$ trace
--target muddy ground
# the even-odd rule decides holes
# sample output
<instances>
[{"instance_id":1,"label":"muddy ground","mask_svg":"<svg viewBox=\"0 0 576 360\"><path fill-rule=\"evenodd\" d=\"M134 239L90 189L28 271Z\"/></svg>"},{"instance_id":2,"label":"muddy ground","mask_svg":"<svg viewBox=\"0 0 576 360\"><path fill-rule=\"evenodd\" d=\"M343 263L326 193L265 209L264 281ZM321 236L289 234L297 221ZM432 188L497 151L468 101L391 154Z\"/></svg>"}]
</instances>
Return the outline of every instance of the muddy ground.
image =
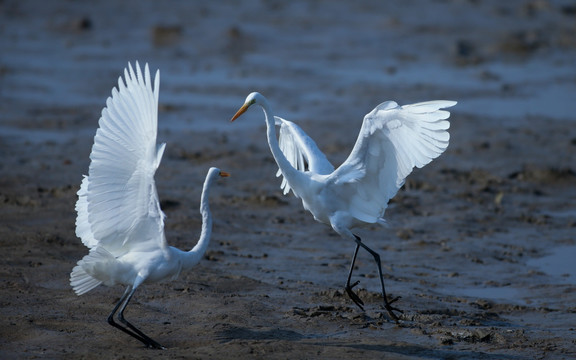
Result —
<instances>
[{"instance_id":1,"label":"muddy ground","mask_svg":"<svg viewBox=\"0 0 576 360\"><path fill-rule=\"evenodd\" d=\"M0 1L0 358L48 358L381 359L556 359L576 357L576 276L572 259L576 245L576 69L576 9L570 1L405 1L392 5L385 2L177 1L167 3L151 1ZM141 286L125 315L168 350L151 350L109 326L105 319L124 289L101 287L78 298L67 283L70 270L87 251L74 232L76 191L89 166L88 158L100 111L127 62L137 60L162 70L159 140L169 143L156 179L165 214L168 243L184 249L194 246L201 225L197 209L202 181L209 166L218 166L233 175L219 182L211 196L215 227L209 250L199 266L170 283ZM451 145L444 155L411 175L386 212L390 227L368 226L357 231L362 238L382 255L387 289L404 311L399 324L389 321L382 305L374 263L366 253L360 253L355 273L367 311L361 312L342 291L354 245L339 238L329 227L314 222L294 197L281 195L275 165L266 144L262 113L253 109L232 125L227 121L253 89L267 95L277 114L301 124L336 165L343 161L353 146L363 115L385 99L406 103L440 98L460 101L452 112Z\"/></svg>"}]
</instances>

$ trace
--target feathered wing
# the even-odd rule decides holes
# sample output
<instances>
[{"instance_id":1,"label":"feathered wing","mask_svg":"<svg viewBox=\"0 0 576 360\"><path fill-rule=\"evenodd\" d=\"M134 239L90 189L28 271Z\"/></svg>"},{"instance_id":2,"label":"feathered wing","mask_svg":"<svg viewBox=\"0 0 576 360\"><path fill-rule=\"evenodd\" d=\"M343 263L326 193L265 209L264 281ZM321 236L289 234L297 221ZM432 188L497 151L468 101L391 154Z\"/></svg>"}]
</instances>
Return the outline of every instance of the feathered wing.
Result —
<instances>
[{"instance_id":1,"label":"feathered wing","mask_svg":"<svg viewBox=\"0 0 576 360\"><path fill-rule=\"evenodd\" d=\"M328 182L333 186L340 187L339 192L345 192L349 198L350 214L358 220L371 223L381 221L388 202L397 192L404 183L405 179L412 171L414 167L423 167L444 152L448 146L450 136L448 131L450 124L448 120L450 113L441 109L456 105L455 101L432 101L403 106L399 106L394 102L390 101L381 104L365 116L359 136L351 153L345 162L330 175Z\"/></svg>"},{"instance_id":2,"label":"feathered wing","mask_svg":"<svg viewBox=\"0 0 576 360\"><path fill-rule=\"evenodd\" d=\"M76 235L82 240L83 244L89 248L95 247L99 243L94 237L88 218L88 205L87 196L89 180L87 176L84 176L80 189L77 194L78 194L78 200L76 204L75 208L77 212L76 225Z\"/></svg>"},{"instance_id":3,"label":"feathered wing","mask_svg":"<svg viewBox=\"0 0 576 360\"><path fill-rule=\"evenodd\" d=\"M279 135L279 147L293 167L300 171L310 171L322 175L327 175L334 171L334 167L320 150L312 138L309 137L299 126L294 123L279 117L275 117L275 125L280 126ZM292 189L284 177L281 186L285 195ZM280 168L276 174L277 177L283 174ZM298 195L292 191L297 197Z\"/></svg>"},{"instance_id":4,"label":"feathered wing","mask_svg":"<svg viewBox=\"0 0 576 360\"><path fill-rule=\"evenodd\" d=\"M163 234L164 216L160 208L154 180L154 174L161 160L165 144L156 146L159 81L159 71L156 75L153 89L147 63L143 74L137 62L136 73L130 64L124 75L125 83L120 76L118 83L118 89L114 88L101 115L90 158L89 176L83 180L76 208L78 212L77 223L77 234L88 247L102 247L115 256L122 252L122 247L129 242L158 241L160 246L166 246Z\"/></svg>"}]
</instances>

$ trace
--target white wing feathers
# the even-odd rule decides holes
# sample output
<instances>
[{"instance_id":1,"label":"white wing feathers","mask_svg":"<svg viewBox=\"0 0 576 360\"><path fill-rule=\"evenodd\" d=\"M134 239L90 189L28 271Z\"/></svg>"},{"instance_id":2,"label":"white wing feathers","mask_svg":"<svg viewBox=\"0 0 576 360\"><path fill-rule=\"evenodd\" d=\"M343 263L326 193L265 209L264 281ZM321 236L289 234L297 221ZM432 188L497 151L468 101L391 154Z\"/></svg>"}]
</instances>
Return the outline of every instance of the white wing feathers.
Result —
<instances>
[{"instance_id":1,"label":"white wing feathers","mask_svg":"<svg viewBox=\"0 0 576 360\"><path fill-rule=\"evenodd\" d=\"M118 83L118 91L115 87L102 112L90 157L89 177L85 177L78 193L79 197L76 207L78 212L76 233L90 249L96 245L102 246L115 256L127 242L160 241L160 246L164 246L163 225L164 214L161 212L154 182L154 174L161 160L165 144L156 147L159 82L159 71L156 72L153 89L147 63L143 74L137 62L136 73L130 64L124 75L125 83L120 76Z\"/></svg>"},{"instance_id":2,"label":"white wing feathers","mask_svg":"<svg viewBox=\"0 0 576 360\"><path fill-rule=\"evenodd\" d=\"M450 136L448 131L450 124L446 119L450 116L450 112L439 109L455 106L456 102L448 101L429 101L385 110L377 108L367 116L369 124L373 127L369 131L374 132L381 128L388 140L392 143L398 164L396 176L396 185L398 189L403 185L405 179L412 171L414 167L421 168L443 153L448 146Z\"/></svg>"},{"instance_id":3,"label":"white wing feathers","mask_svg":"<svg viewBox=\"0 0 576 360\"><path fill-rule=\"evenodd\" d=\"M87 196L88 186L89 180L87 176L84 176L80 189L77 194L78 194L78 200L75 208L77 212L76 227L76 235L81 239L83 243L86 247L91 248L95 247L99 242L94 238L90 225L88 218L88 205Z\"/></svg>"},{"instance_id":4,"label":"white wing feathers","mask_svg":"<svg viewBox=\"0 0 576 360\"><path fill-rule=\"evenodd\" d=\"M280 126L279 135L279 146L282 151L292 166L300 171L310 171L317 174L324 175L330 174L334 169L333 165L329 162L325 155L320 151L313 139L308 136L299 126L292 122L275 116L275 125ZM281 186L285 195L292 189L284 177ZM283 174L280 168L276 174L277 177ZM297 197L299 196L293 192Z\"/></svg>"},{"instance_id":5,"label":"white wing feathers","mask_svg":"<svg viewBox=\"0 0 576 360\"><path fill-rule=\"evenodd\" d=\"M329 183L342 188L338 192L347 192L350 200L350 212L356 219L371 223L381 221L389 200L395 195L415 166L421 168L445 151L449 143L449 123L446 119L450 116L450 112L441 110L455 105L455 101L432 101L403 106L399 106L394 102L389 101L381 104L365 116L359 136L350 155L344 163L330 175Z\"/></svg>"}]
</instances>

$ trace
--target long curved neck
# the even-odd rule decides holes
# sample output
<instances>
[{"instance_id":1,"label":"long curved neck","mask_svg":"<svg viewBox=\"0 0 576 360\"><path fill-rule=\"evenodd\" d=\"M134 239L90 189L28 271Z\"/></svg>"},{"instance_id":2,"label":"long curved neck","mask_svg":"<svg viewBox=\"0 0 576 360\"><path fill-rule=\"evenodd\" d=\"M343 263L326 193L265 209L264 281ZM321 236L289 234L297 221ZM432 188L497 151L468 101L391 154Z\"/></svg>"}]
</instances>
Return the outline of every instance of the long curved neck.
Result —
<instances>
[{"instance_id":1,"label":"long curved neck","mask_svg":"<svg viewBox=\"0 0 576 360\"><path fill-rule=\"evenodd\" d=\"M183 268L189 268L197 264L202 258L206 251L210 241L212 229L212 217L208 201L212 179L209 173L204 183L201 197L200 208L200 212L202 216L202 225L200 237L196 245L184 255Z\"/></svg>"},{"instance_id":2,"label":"long curved neck","mask_svg":"<svg viewBox=\"0 0 576 360\"><path fill-rule=\"evenodd\" d=\"M261 106L263 110L265 115L265 119L267 127L267 138L269 145L270 149L275 160L283 175L289 183L293 183L300 174L300 172L292 166L280 148L276 134L275 124L274 117L271 112L270 108L267 102L264 102Z\"/></svg>"}]
</instances>

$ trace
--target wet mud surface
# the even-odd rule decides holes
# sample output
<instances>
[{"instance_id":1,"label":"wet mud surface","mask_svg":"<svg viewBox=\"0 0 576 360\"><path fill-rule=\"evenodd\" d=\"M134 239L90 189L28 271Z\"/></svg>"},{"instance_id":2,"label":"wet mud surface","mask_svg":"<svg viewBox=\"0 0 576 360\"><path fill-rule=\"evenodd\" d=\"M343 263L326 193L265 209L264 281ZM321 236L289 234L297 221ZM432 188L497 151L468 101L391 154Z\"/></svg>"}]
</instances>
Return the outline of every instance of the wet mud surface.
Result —
<instances>
[{"instance_id":1,"label":"wet mud surface","mask_svg":"<svg viewBox=\"0 0 576 360\"><path fill-rule=\"evenodd\" d=\"M375 0L357 3L236 1L208 2L142 2L10 1L0 1L0 259L0 357L5 358L147 358L282 359L286 358L509 359L565 359L576 357L576 277L573 256L576 246L576 134L575 7L569 1L407 1L394 7ZM76 192L88 167L88 158L101 108L127 62L138 60L161 70L159 140L169 143L155 180L165 213L168 243L183 249L192 248L199 234L201 218L197 210L203 177L210 166L218 166L233 176L218 182L211 198L215 226L209 250L200 265L171 283L142 285L127 310L126 317L169 350L152 351L106 324L106 318L124 289L100 287L78 298L67 281L73 265L88 252L74 233ZM231 125L228 121L251 90L266 94L278 115L299 123L336 165L345 159L353 145L364 114L385 99L405 103L441 98L460 101L452 112L451 143L446 153L429 165L414 172L387 209L388 228L367 225L357 233L382 256L387 290L404 312L398 325L390 321L382 305L374 262L368 254L360 252L355 274L367 311L361 312L342 290L354 248L326 226L315 222L294 197L283 196L266 140L262 112L253 110Z\"/></svg>"}]
</instances>

